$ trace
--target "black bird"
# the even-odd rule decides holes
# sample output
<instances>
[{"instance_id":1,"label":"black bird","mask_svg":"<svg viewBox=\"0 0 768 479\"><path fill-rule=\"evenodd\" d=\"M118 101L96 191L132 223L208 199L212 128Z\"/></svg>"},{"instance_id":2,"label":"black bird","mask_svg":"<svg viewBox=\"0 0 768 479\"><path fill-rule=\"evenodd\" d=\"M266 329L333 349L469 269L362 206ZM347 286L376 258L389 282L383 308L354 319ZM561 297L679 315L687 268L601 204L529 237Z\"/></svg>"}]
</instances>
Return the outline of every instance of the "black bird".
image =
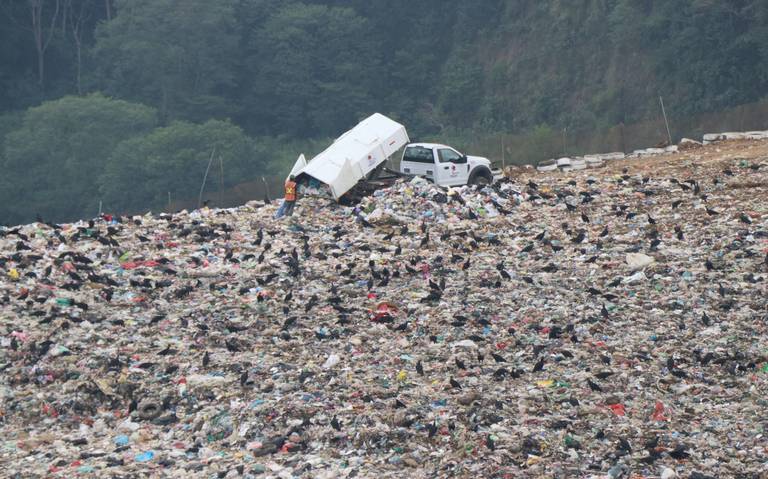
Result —
<instances>
[{"instance_id":1,"label":"black bird","mask_svg":"<svg viewBox=\"0 0 768 479\"><path fill-rule=\"evenodd\" d=\"M240 352L241 350L240 346L237 343L234 339L226 339L225 342L226 349L230 352Z\"/></svg>"},{"instance_id":2,"label":"black bird","mask_svg":"<svg viewBox=\"0 0 768 479\"><path fill-rule=\"evenodd\" d=\"M672 209L676 209L682 204L682 200L677 200L672 203Z\"/></svg>"},{"instance_id":3,"label":"black bird","mask_svg":"<svg viewBox=\"0 0 768 479\"><path fill-rule=\"evenodd\" d=\"M309 312L313 307L317 305L319 301L317 295L313 295L308 302L305 307L305 312Z\"/></svg>"},{"instance_id":4,"label":"black bird","mask_svg":"<svg viewBox=\"0 0 768 479\"><path fill-rule=\"evenodd\" d=\"M707 206L706 211L709 216L714 216L719 214L720 213L716 211L708 207Z\"/></svg>"},{"instance_id":5,"label":"black bird","mask_svg":"<svg viewBox=\"0 0 768 479\"><path fill-rule=\"evenodd\" d=\"M171 348L171 345L169 344L161 351L157 354L163 356L172 355L176 354L178 351Z\"/></svg>"},{"instance_id":6,"label":"black bird","mask_svg":"<svg viewBox=\"0 0 768 479\"><path fill-rule=\"evenodd\" d=\"M533 372L538 372L543 370L545 361L544 357L542 357L535 365L532 371Z\"/></svg>"},{"instance_id":7,"label":"black bird","mask_svg":"<svg viewBox=\"0 0 768 479\"><path fill-rule=\"evenodd\" d=\"M705 311L701 319L703 324L706 326L710 326L711 322L711 320Z\"/></svg>"},{"instance_id":8,"label":"black bird","mask_svg":"<svg viewBox=\"0 0 768 479\"><path fill-rule=\"evenodd\" d=\"M746 215L747 214L741 213L739 217L740 221L745 224L752 224L752 223L751 219Z\"/></svg>"},{"instance_id":9,"label":"black bird","mask_svg":"<svg viewBox=\"0 0 768 479\"><path fill-rule=\"evenodd\" d=\"M707 270L708 271L712 271L714 268L714 264L710 261L712 260L707 259L705 262L705 266Z\"/></svg>"},{"instance_id":10,"label":"black bird","mask_svg":"<svg viewBox=\"0 0 768 479\"><path fill-rule=\"evenodd\" d=\"M338 420L336 416L333 416L333 417L330 423L334 430L341 432L341 424Z\"/></svg>"},{"instance_id":11,"label":"black bird","mask_svg":"<svg viewBox=\"0 0 768 479\"><path fill-rule=\"evenodd\" d=\"M587 291L589 294L594 295L600 295L603 293L600 291L593 287L589 287Z\"/></svg>"},{"instance_id":12,"label":"black bird","mask_svg":"<svg viewBox=\"0 0 768 479\"><path fill-rule=\"evenodd\" d=\"M406 321L405 322L401 324L394 328L395 331L399 331L403 332L407 330L409 323L410 322Z\"/></svg>"},{"instance_id":13,"label":"black bird","mask_svg":"<svg viewBox=\"0 0 768 479\"><path fill-rule=\"evenodd\" d=\"M458 381L456 381L451 375L450 380L450 384L452 388L458 389L462 389L462 387Z\"/></svg>"},{"instance_id":14,"label":"black bird","mask_svg":"<svg viewBox=\"0 0 768 479\"><path fill-rule=\"evenodd\" d=\"M658 222L648 214L647 216L649 224L654 225Z\"/></svg>"},{"instance_id":15,"label":"black bird","mask_svg":"<svg viewBox=\"0 0 768 479\"><path fill-rule=\"evenodd\" d=\"M426 427L428 431L428 437L431 438L436 434L438 430L437 426L433 423L431 423L426 425Z\"/></svg>"},{"instance_id":16,"label":"black bird","mask_svg":"<svg viewBox=\"0 0 768 479\"><path fill-rule=\"evenodd\" d=\"M581 217L582 221L586 223L590 223L590 219L589 218L586 214L582 212L581 215Z\"/></svg>"},{"instance_id":17,"label":"black bird","mask_svg":"<svg viewBox=\"0 0 768 479\"><path fill-rule=\"evenodd\" d=\"M651 242L650 247L651 250L656 250L659 245L661 244L661 240L657 238L658 239L655 239Z\"/></svg>"},{"instance_id":18,"label":"black bird","mask_svg":"<svg viewBox=\"0 0 768 479\"><path fill-rule=\"evenodd\" d=\"M203 356L202 363L203 367L207 367L209 365L210 361L210 357L208 351L206 351Z\"/></svg>"},{"instance_id":19,"label":"black bird","mask_svg":"<svg viewBox=\"0 0 768 479\"><path fill-rule=\"evenodd\" d=\"M601 392L603 391L602 387L597 384L591 380L589 379L587 379L588 386L589 386L592 391L597 392Z\"/></svg>"},{"instance_id":20,"label":"black bird","mask_svg":"<svg viewBox=\"0 0 768 479\"><path fill-rule=\"evenodd\" d=\"M690 457L690 454L686 452L686 446L681 444L675 447L674 451L669 452L669 456L673 458L678 460L682 460Z\"/></svg>"},{"instance_id":21,"label":"black bird","mask_svg":"<svg viewBox=\"0 0 768 479\"><path fill-rule=\"evenodd\" d=\"M455 358L455 363L458 368L464 370L466 369L466 367L465 363L461 360L457 358Z\"/></svg>"},{"instance_id":22,"label":"black bird","mask_svg":"<svg viewBox=\"0 0 768 479\"><path fill-rule=\"evenodd\" d=\"M416 369L418 374L423 376L424 375L424 371L423 366L421 360L419 360L416 365Z\"/></svg>"},{"instance_id":23,"label":"black bird","mask_svg":"<svg viewBox=\"0 0 768 479\"><path fill-rule=\"evenodd\" d=\"M586 237L586 235L584 231L580 231L578 235L574 238L571 239L571 242L575 244L582 243Z\"/></svg>"},{"instance_id":24,"label":"black bird","mask_svg":"<svg viewBox=\"0 0 768 479\"><path fill-rule=\"evenodd\" d=\"M728 291L726 289L721 283L718 283L718 291L721 297L724 297Z\"/></svg>"},{"instance_id":25,"label":"black bird","mask_svg":"<svg viewBox=\"0 0 768 479\"><path fill-rule=\"evenodd\" d=\"M617 450L629 452L633 451L632 450L631 446L628 441L624 438L620 438L619 441L619 445L617 446Z\"/></svg>"},{"instance_id":26,"label":"black bird","mask_svg":"<svg viewBox=\"0 0 768 479\"><path fill-rule=\"evenodd\" d=\"M490 354L496 363L505 363L506 361L503 357L498 354L491 352Z\"/></svg>"},{"instance_id":27,"label":"black bird","mask_svg":"<svg viewBox=\"0 0 768 479\"><path fill-rule=\"evenodd\" d=\"M658 436L654 436L653 438L649 440L644 443L644 447L648 450L652 450L656 448L658 446L659 438Z\"/></svg>"},{"instance_id":28,"label":"black bird","mask_svg":"<svg viewBox=\"0 0 768 479\"><path fill-rule=\"evenodd\" d=\"M535 240L540 241L542 241L544 238L546 234L546 230L543 231L535 237Z\"/></svg>"},{"instance_id":29,"label":"black bird","mask_svg":"<svg viewBox=\"0 0 768 479\"><path fill-rule=\"evenodd\" d=\"M520 251L527 253L533 250L534 245L535 244L531 243L529 244Z\"/></svg>"},{"instance_id":30,"label":"black bird","mask_svg":"<svg viewBox=\"0 0 768 479\"><path fill-rule=\"evenodd\" d=\"M506 280L511 280L511 276L506 270L502 269L500 272L501 277L505 279Z\"/></svg>"},{"instance_id":31,"label":"black bird","mask_svg":"<svg viewBox=\"0 0 768 479\"><path fill-rule=\"evenodd\" d=\"M607 319L609 317L609 313L605 305L606 304L603 304L601 309L601 313L602 317Z\"/></svg>"},{"instance_id":32,"label":"black bird","mask_svg":"<svg viewBox=\"0 0 768 479\"><path fill-rule=\"evenodd\" d=\"M424 303L440 300L442 296L442 292L437 291L432 290L429 295L421 299L421 302Z\"/></svg>"},{"instance_id":33,"label":"black bird","mask_svg":"<svg viewBox=\"0 0 768 479\"><path fill-rule=\"evenodd\" d=\"M607 226L606 225L602 231L599 236L602 237L604 237L608 235L609 234L609 230Z\"/></svg>"},{"instance_id":34,"label":"black bird","mask_svg":"<svg viewBox=\"0 0 768 479\"><path fill-rule=\"evenodd\" d=\"M683 241L684 239L684 235L682 230L680 226L676 225L674 228L678 240Z\"/></svg>"}]
</instances>

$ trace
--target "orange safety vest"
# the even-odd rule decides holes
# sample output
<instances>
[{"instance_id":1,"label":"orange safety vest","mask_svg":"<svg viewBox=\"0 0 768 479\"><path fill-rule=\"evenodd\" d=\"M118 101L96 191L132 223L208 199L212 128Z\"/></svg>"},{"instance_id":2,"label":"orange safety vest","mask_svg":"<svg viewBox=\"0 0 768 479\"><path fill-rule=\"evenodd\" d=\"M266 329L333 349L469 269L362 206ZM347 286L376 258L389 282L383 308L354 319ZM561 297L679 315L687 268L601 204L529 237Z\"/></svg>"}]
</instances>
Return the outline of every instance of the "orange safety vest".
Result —
<instances>
[{"instance_id":1,"label":"orange safety vest","mask_svg":"<svg viewBox=\"0 0 768 479\"><path fill-rule=\"evenodd\" d=\"M292 181L288 180L285 184L285 195L284 199L287 201L296 201L296 183Z\"/></svg>"}]
</instances>

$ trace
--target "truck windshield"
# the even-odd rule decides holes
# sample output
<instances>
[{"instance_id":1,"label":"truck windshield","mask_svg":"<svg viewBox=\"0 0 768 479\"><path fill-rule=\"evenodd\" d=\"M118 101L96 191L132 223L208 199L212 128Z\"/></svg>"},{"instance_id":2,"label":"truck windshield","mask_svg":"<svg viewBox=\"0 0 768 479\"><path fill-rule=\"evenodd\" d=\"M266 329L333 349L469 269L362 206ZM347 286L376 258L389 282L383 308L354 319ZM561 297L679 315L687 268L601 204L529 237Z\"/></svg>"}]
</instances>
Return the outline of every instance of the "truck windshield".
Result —
<instances>
[{"instance_id":1,"label":"truck windshield","mask_svg":"<svg viewBox=\"0 0 768 479\"><path fill-rule=\"evenodd\" d=\"M403 161L411 162L428 163L434 163L433 154L431 149L420 146L411 146L406 148L403 157Z\"/></svg>"}]
</instances>

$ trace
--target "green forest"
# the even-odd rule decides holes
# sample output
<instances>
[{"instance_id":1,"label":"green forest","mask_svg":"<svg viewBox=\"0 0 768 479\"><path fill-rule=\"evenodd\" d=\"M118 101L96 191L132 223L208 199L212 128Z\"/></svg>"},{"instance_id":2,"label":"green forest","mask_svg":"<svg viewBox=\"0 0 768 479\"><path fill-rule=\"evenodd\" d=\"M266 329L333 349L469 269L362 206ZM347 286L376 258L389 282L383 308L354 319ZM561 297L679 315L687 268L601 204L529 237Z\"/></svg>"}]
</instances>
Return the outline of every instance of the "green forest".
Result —
<instances>
[{"instance_id":1,"label":"green forest","mask_svg":"<svg viewBox=\"0 0 768 479\"><path fill-rule=\"evenodd\" d=\"M216 190L266 176L283 175L300 152L312 153L371 113L380 112L406 124L412 139L464 139L503 133L551 142L551 131L608 128L658 117L658 95L663 95L668 109L678 116L721 111L768 97L768 3L763 0L489 0L386 0L0 0L0 223L11 224L36 220L62 221L95 216L100 201L107 212L138 212L163 209L170 198L196 198L207 163L216 158L209 187ZM551 150L546 146L510 152L513 162L535 162Z\"/></svg>"}]
</instances>

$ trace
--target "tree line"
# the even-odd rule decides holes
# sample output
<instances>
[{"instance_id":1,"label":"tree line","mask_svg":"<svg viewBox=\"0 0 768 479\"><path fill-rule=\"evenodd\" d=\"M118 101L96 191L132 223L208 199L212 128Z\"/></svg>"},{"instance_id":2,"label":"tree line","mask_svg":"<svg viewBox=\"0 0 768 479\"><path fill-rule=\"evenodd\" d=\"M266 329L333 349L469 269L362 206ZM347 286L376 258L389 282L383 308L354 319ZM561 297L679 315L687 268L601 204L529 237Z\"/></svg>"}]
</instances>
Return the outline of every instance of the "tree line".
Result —
<instances>
[{"instance_id":1,"label":"tree line","mask_svg":"<svg viewBox=\"0 0 768 479\"><path fill-rule=\"evenodd\" d=\"M0 222L32 221L37 214L59 220L87 215L99 199L115 209L148 209L162 206L168 194L193 196L214 147L224 173L218 187L283 169L301 146L316 145L353 125L376 110L404 122L415 139L506 132L535 134L545 128L601 127L642 120L656 114L658 94L663 94L669 110L681 114L716 111L765 98L768 85L768 3L758 0L656 2L652 0L485 0L481 2L438 0L372 2L359 0L0 0L0 164L4 169L0 186Z\"/></svg>"}]
</instances>

